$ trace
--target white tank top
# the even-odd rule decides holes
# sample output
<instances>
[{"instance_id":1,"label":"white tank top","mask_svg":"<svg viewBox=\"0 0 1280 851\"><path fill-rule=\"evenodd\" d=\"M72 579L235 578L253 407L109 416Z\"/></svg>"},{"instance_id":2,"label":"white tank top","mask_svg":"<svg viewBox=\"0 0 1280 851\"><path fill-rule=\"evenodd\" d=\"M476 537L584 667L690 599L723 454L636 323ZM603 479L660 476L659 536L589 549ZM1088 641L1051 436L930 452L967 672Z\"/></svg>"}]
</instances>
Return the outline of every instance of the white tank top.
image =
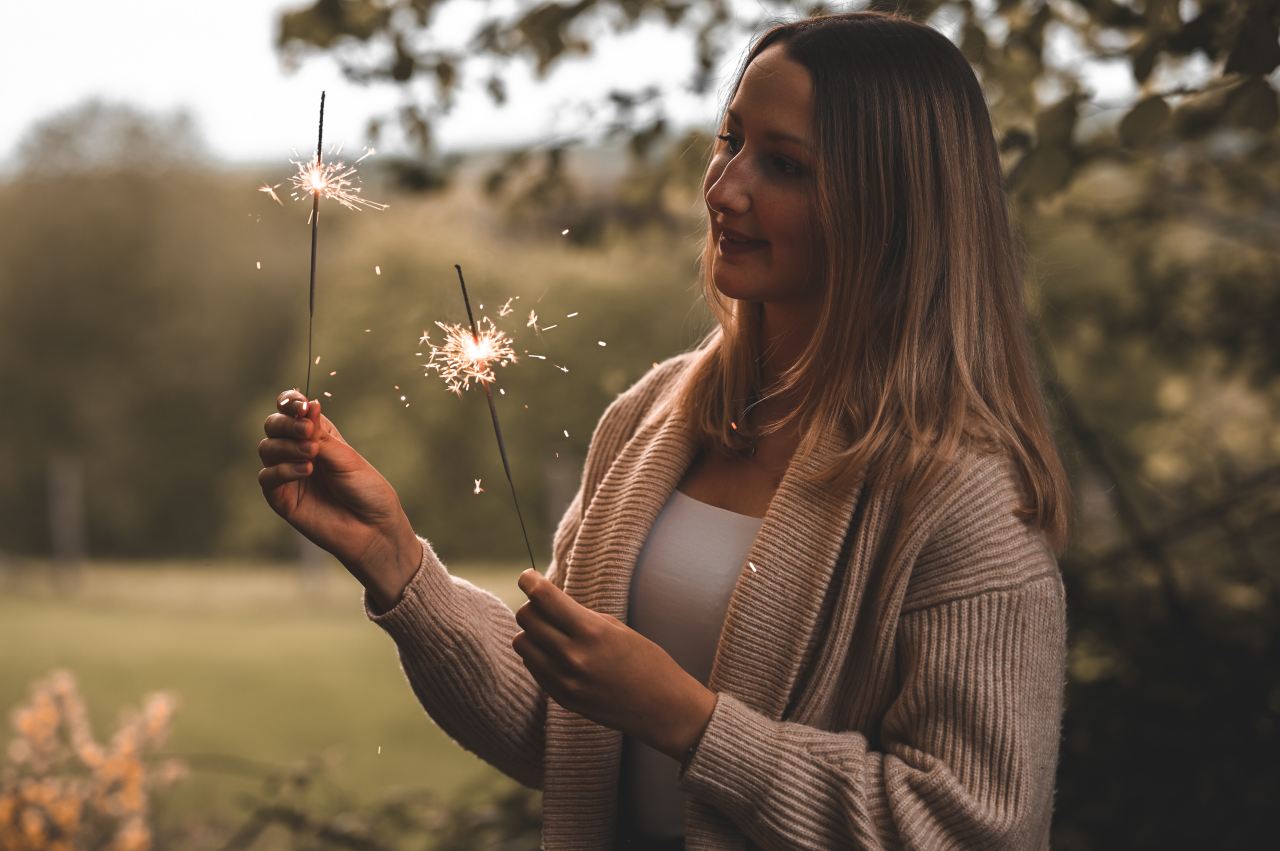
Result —
<instances>
[{"instance_id":1,"label":"white tank top","mask_svg":"<svg viewBox=\"0 0 1280 851\"><path fill-rule=\"evenodd\" d=\"M675 490L660 512L638 556L630 587L627 624L663 648L682 668L705 685L710 674L729 599L762 520L710 505ZM679 762L635 739L624 735L621 786L622 817L637 831L656 838L682 837L685 794L678 784Z\"/></svg>"}]
</instances>

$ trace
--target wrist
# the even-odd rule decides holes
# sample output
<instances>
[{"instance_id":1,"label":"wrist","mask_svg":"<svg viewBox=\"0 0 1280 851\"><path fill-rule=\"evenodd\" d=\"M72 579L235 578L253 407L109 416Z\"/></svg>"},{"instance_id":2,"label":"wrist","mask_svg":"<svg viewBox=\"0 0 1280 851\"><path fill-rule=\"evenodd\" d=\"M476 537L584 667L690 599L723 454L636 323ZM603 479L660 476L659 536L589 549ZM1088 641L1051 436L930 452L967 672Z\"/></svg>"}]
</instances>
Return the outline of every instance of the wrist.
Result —
<instances>
[{"instance_id":1,"label":"wrist","mask_svg":"<svg viewBox=\"0 0 1280 851\"><path fill-rule=\"evenodd\" d=\"M687 764L708 726L718 700L718 695L698 682L698 689L689 704L689 712L681 729L667 752L673 758L683 766Z\"/></svg>"},{"instance_id":2,"label":"wrist","mask_svg":"<svg viewBox=\"0 0 1280 851\"><path fill-rule=\"evenodd\" d=\"M400 600L405 589L421 564L423 551L421 542L406 519L393 533L384 538L369 559L363 561L359 575L372 601L384 612L394 607Z\"/></svg>"}]
</instances>

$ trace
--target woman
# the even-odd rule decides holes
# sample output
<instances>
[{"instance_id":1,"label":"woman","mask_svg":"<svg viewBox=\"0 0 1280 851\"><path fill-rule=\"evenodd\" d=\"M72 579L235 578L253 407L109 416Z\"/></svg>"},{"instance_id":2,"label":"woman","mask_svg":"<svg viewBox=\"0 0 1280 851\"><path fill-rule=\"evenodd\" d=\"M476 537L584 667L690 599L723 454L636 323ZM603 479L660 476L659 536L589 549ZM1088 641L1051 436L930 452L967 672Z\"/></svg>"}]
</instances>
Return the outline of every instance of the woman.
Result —
<instances>
[{"instance_id":1,"label":"woman","mask_svg":"<svg viewBox=\"0 0 1280 851\"><path fill-rule=\"evenodd\" d=\"M1028 345L1017 248L1008 219L991 125L979 84L958 50L935 30L895 16L855 12L779 25L757 39L736 82L704 179L709 225L701 266L718 327L699 348L658 365L607 409L593 434L580 489L557 529L547 576L526 570L518 582L530 598L515 615L496 597L447 572L426 540L415 535L392 488L344 441L316 402L286 391L266 425L260 481L271 507L339 559L366 586L368 615L395 638L409 682L433 719L458 742L521 783L543 790L544 848L1044 848L1048 844L1062 707L1066 637L1065 598L1055 556L1065 547L1070 495L1049 428Z\"/></svg>"}]
</instances>

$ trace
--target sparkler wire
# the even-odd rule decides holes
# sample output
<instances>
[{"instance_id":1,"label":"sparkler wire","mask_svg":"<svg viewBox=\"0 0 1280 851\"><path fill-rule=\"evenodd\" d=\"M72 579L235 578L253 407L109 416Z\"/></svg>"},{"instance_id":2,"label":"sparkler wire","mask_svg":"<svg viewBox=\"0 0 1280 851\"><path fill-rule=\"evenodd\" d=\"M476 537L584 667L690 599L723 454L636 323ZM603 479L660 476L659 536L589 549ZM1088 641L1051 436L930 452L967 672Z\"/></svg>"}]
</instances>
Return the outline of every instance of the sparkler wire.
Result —
<instances>
[{"instance_id":1,"label":"sparkler wire","mask_svg":"<svg viewBox=\"0 0 1280 851\"><path fill-rule=\"evenodd\" d=\"M309 399L309 385L313 360L312 353L312 335L314 320L318 221L320 194L320 188L316 186L313 190L313 207L311 219L311 239L309 285L309 315L307 380L304 395ZM322 163L322 150L325 92L322 91L320 102L317 145L315 159L315 166L318 170Z\"/></svg>"},{"instance_id":2,"label":"sparkler wire","mask_svg":"<svg viewBox=\"0 0 1280 851\"><path fill-rule=\"evenodd\" d=\"M495 405L488 382L477 382L483 385L504 469L508 481L516 511L532 567L537 571L536 565L519 504ZM460 265L455 264L474 340L479 345L480 337L475 319L471 307L462 271Z\"/></svg>"},{"instance_id":3,"label":"sparkler wire","mask_svg":"<svg viewBox=\"0 0 1280 851\"><path fill-rule=\"evenodd\" d=\"M310 399L309 388L313 361L312 348L314 320L318 223L320 189L317 185L313 190L313 206L311 220L311 237L309 283L309 305L308 350L306 388L304 392L304 399ZM315 168L319 170L322 160L322 148L325 93L322 89L319 113L317 145L315 159ZM300 505L305 487L305 480L299 482L298 495L298 505Z\"/></svg>"}]
</instances>

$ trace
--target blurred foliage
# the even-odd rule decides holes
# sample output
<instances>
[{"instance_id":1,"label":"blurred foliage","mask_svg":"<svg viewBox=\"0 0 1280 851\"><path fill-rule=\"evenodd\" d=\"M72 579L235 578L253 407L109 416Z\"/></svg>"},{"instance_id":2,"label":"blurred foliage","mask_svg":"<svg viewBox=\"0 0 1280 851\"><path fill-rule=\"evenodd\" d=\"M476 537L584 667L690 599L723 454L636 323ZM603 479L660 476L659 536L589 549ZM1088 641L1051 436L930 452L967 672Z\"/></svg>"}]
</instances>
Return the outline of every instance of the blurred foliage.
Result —
<instances>
[{"instance_id":1,"label":"blurred foliage","mask_svg":"<svg viewBox=\"0 0 1280 851\"><path fill-rule=\"evenodd\" d=\"M157 693L147 696L140 711L128 713L106 747L95 739L89 726L87 710L71 673L59 669L33 686L30 702L14 709L11 716L15 735L0 759L0 850L5 851L146 851L153 846L150 800L154 793L184 776L187 768L177 759L156 760L152 755L167 739L175 701L169 694Z\"/></svg>"},{"instance_id":2,"label":"blurred foliage","mask_svg":"<svg viewBox=\"0 0 1280 851\"><path fill-rule=\"evenodd\" d=\"M68 460L82 472L89 553L99 557L192 554L295 555L298 538L264 504L256 480L256 445L279 390L303 383L306 375L308 204L275 203L256 187L279 182L293 170L287 164L231 173L169 157L190 143L170 122L125 111L106 122L100 105L88 104L32 129L18 175L0 187L0 316L0 382L8 402L0 453L0 493L9 509L0 519L0 552L50 553L51 468ZM396 191L397 163L383 170L376 156L361 163L370 197L393 204L389 211L356 213L334 206L322 209L312 390L351 441L393 480L410 514L444 554L469 559L517 556L524 550L482 394L450 395L434 373L424 378L421 336L437 320L464 322L466 315L452 264L462 264L478 314L488 314L515 338L520 362L502 371L496 394L520 499L538 553L549 552L551 531L575 490L590 433L607 403L658 360L696 342L707 324L693 284L693 246L676 251L662 235L600 233L604 241L583 249L571 239L579 223L555 221L545 212L506 224L478 197L476 175L430 198ZM126 150L120 160L75 166L62 141L75 150ZM92 143L127 122L130 146ZM513 312L501 319L497 311L510 298Z\"/></svg>"}]
</instances>

